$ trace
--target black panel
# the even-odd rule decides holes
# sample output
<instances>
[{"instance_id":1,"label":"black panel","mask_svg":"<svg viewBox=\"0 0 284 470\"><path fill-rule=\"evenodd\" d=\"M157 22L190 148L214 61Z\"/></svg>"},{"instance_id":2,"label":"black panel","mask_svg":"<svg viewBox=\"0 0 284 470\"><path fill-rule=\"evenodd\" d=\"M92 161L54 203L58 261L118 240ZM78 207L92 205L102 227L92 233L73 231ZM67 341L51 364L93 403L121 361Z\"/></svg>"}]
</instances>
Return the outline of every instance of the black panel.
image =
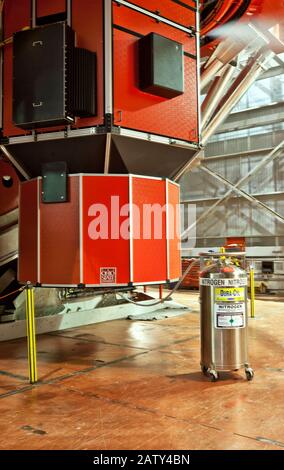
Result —
<instances>
[{"instance_id":1,"label":"black panel","mask_svg":"<svg viewBox=\"0 0 284 470\"><path fill-rule=\"evenodd\" d=\"M50 203L67 202L67 167L66 162L52 162L50 163L46 163L42 165L42 201L45 203Z\"/></svg>"},{"instance_id":2,"label":"black panel","mask_svg":"<svg viewBox=\"0 0 284 470\"><path fill-rule=\"evenodd\" d=\"M125 164L121 155L118 150L114 140L112 137L110 154L109 167L109 173L114 174L128 174L129 172Z\"/></svg>"},{"instance_id":3,"label":"black panel","mask_svg":"<svg viewBox=\"0 0 284 470\"><path fill-rule=\"evenodd\" d=\"M36 21L36 25L39 26L41 26L53 23L66 21L67 19L67 12L63 12L59 13L53 14L47 16L37 17Z\"/></svg>"},{"instance_id":4,"label":"black panel","mask_svg":"<svg viewBox=\"0 0 284 470\"><path fill-rule=\"evenodd\" d=\"M142 91L167 98L172 98L184 93L184 66L183 45L179 43L154 33L149 34L138 41L139 59L139 86Z\"/></svg>"},{"instance_id":5,"label":"black panel","mask_svg":"<svg viewBox=\"0 0 284 470\"><path fill-rule=\"evenodd\" d=\"M110 166L110 173L115 171L125 173L124 169L125 167L128 173L171 178L188 162L193 158L197 150L191 149L179 148L174 146L155 143L137 139L130 138L122 136L114 135L113 139L117 152L111 155ZM124 166L117 161L117 153L118 151ZM115 159L114 163L111 159ZM116 168L118 164L121 166Z\"/></svg>"},{"instance_id":6,"label":"black panel","mask_svg":"<svg viewBox=\"0 0 284 470\"><path fill-rule=\"evenodd\" d=\"M96 53L83 49L74 47L74 32L65 22L51 24L28 31L22 31L15 34L14 39L13 120L15 125L24 129L40 128L57 125L72 124L74 116L83 117L95 116L97 112L97 86Z\"/></svg>"},{"instance_id":7,"label":"black panel","mask_svg":"<svg viewBox=\"0 0 284 470\"><path fill-rule=\"evenodd\" d=\"M73 75L73 81L74 87L72 95L73 99L73 110L75 116L84 117L96 116L97 112L97 60L96 53L81 48L77 48L74 50Z\"/></svg>"},{"instance_id":8,"label":"black panel","mask_svg":"<svg viewBox=\"0 0 284 470\"><path fill-rule=\"evenodd\" d=\"M26 129L69 123L73 121L72 109L70 109L70 87L67 81L68 74L72 68L72 61L74 42L74 32L63 22L49 25L26 31L17 32L14 36L14 56L13 65L14 69L13 84L13 121L16 126Z\"/></svg>"},{"instance_id":9,"label":"black panel","mask_svg":"<svg viewBox=\"0 0 284 470\"><path fill-rule=\"evenodd\" d=\"M60 161L65 161L67 165L69 174L80 173L104 173L104 167L106 134L101 135L78 137L28 143L9 145L9 150L13 156L27 171L33 177L41 175L42 165L44 163Z\"/></svg>"},{"instance_id":10,"label":"black panel","mask_svg":"<svg viewBox=\"0 0 284 470\"><path fill-rule=\"evenodd\" d=\"M42 163L61 161L66 162L69 174L82 173L104 173L104 168L106 148L106 134L78 137L9 145L8 149L13 156L32 177L41 175ZM171 178L188 162L193 158L198 149L183 148L140 140L112 134L110 157L109 172L121 174L129 173Z\"/></svg>"}]
</instances>

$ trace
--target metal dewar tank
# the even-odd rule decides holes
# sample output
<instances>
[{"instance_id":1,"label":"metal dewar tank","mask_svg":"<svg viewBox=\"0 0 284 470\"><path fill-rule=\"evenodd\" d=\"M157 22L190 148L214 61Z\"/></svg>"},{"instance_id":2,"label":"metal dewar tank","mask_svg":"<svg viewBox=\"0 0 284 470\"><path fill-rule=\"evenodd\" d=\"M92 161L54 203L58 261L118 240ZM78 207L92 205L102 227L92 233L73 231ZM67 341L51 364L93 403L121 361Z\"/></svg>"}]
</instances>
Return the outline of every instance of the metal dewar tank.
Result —
<instances>
[{"instance_id":1,"label":"metal dewar tank","mask_svg":"<svg viewBox=\"0 0 284 470\"><path fill-rule=\"evenodd\" d=\"M245 253L201 253L200 297L201 323L201 369L204 374L210 376L212 381L216 381L219 377L218 371L229 371L244 368L248 380L253 380L254 372L248 363L248 322L247 303L248 279L246 271L241 267L245 258Z\"/></svg>"}]
</instances>

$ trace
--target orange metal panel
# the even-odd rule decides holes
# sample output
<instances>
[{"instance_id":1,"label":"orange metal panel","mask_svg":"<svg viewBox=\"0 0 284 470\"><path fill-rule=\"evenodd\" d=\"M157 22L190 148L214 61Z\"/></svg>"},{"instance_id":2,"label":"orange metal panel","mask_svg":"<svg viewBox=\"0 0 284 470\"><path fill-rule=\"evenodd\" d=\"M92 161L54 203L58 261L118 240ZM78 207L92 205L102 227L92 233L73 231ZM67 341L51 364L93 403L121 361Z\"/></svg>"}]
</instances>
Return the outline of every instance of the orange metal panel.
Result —
<instances>
[{"instance_id":1,"label":"orange metal panel","mask_svg":"<svg viewBox=\"0 0 284 470\"><path fill-rule=\"evenodd\" d=\"M4 47L4 62L3 93L4 97L3 108L3 131L5 136L13 136L27 134L25 131L17 128L12 124L12 98L13 72L12 68L13 54L13 48L12 44L9 44ZM22 28L31 26L31 0L5 0L4 5L4 38L6 39L12 36L14 32L21 30Z\"/></svg>"},{"instance_id":2,"label":"orange metal panel","mask_svg":"<svg viewBox=\"0 0 284 470\"><path fill-rule=\"evenodd\" d=\"M189 27L187 26L196 27L196 3L192 0L184 0L180 2L173 0L132 0L130 2L143 8L153 13L157 13L162 16L184 26Z\"/></svg>"},{"instance_id":3,"label":"orange metal panel","mask_svg":"<svg viewBox=\"0 0 284 470\"><path fill-rule=\"evenodd\" d=\"M12 210L17 208L18 204L19 180L18 176L13 166L9 163L4 161L5 160L0 160L0 216ZM4 178L6 175L12 178L10 181L11 185L6 186Z\"/></svg>"},{"instance_id":4,"label":"orange metal panel","mask_svg":"<svg viewBox=\"0 0 284 470\"><path fill-rule=\"evenodd\" d=\"M18 275L18 280L24 282L29 281L35 283L37 282L37 252L38 246L37 237L38 215L38 180L34 180L28 182L22 183L20 187L19 236L19 252Z\"/></svg>"},{"instance_id":5,"label":"orange metal panel","mask_svg":"<svg viewBox=\"0 0 284 470\"><path fill-rule=\"evenodd\" d=\"M128 175L123 176L75 175L68 178L69 201L65 203L55 203L43 204L40 200L38 208L38 197L43 189L41 179L27 182L21 186L20 213L20 266L19 277L21 281L39 282L44 285L76 285L80 284L105 286L110 285L127 285L131 282L136 284L147 283L161 283L167 281L167 252L169 252L170 279L176 279L180 274L178 235L170 242L169 251L166 237L166 181L152 178L133 176L131 186ZM175 204L178 200L178 187L168 182L168 192L169 202ZM129 226L129 209L130 187L132 194L132 224L130 233ZM39 250L41 259L36 259ZM132 245L128 238L132 234ZM179 215L174 215L175 221Z\"/></svg>"},{"instance_id":6,"label":"orange metal panel","mask_svg":"<svg viewBox=\"0 0 284 470\"><path fill-rule=\"evenodd\" d=\"M167 257L166 234L166 212L165 208L166 200L166 190L165 181L134 177L132 178L133 198L133 204L138 208L133 211L133 230L134 234L133 245L133 279L134 283L141 283L165 281L167 278ZM161 207L164 208L161 219L161 229L160 234L161 238L155 238L154 228L156 219L157 224L160 216L154 216L154 210L149 218L145 212L145 205L154 205L156 203L157 215ZM143 232L148 229L149 231L150 239L143 236ZM139 237L139 228L141 232Z\"/></svg>"},{"instance_id":7,"label":"orange metal panel","mask_svg":"<svg viewBox=\"0 0 284 470\"><path fill-rule=\"evenodd\" d=\"M36 9L37 17L47 16L52 14L61 13L66 11L66 0L37 0L36 5Z\"/></svg>"},{"instance_id":8,"label":"orange metal panel","mask_svg":"<svg viewBox=\"0 0 284 470\"><path fill-rule=\"evenodd\" d=\"M158 22L152 18L146 15L133 10L124 6L121 6L113 2L113 21L114 25L127 29L137 35L136 42L139 38L139 35L146 35L152 32L162 35L168 38L183 44L185 52L196 55L196 37L191 37L185 32L161 22Z\"/></svg>"},{"instance_id":9,"label":"orange metal panel","mask_svg":"<svg viewBox=\"0 0 284 470\"><path fill-rule=\"evenodd\" d=\"M96 52L97 56L97 84L98 110L97 117L77 119L76 125L72 127L85 127L99 125L104 123L104 65L103 42L103 0L72 0L72 27L75 31L77 35L77 46Z\"/></svg>"},{"instance_id":10,"label":"orange metal panel","mask_svg":"<svg viewBox=\"0 0 284 470\"><path fill-rule=\"evenodd\" d=\"M68 177L69 202L63 203L54 203L46 204L40 203L40 248L41 258L40 260L41 270L40 282L43 284L50 284L54 285L61 284L80 284L80 252L79 248L80 244L79 221L79 176Z\"/></svg>"},{"instance_id":11,"label":"orange metal panel","mask_svg":"<svg viewBox=\"0 0 284 470\"><path fill-rule=\"evenodd\" d=\"M180 212L179 208L180 196L180 190L178 186L168 181L168 202L170 206L170 210L168 211L169 217L168 223L170 235L169 246L169 275L170 279L178 279L181 275L181 262L180 239Z\"/></svg>"},{"instance_id":12,"label":"orange metal panel","mask_svg":"<svg viewBox=\"0 0 284 470\"><path fill-rule=\"evenodd\" d=\"M109 269L115 276L115 281L111 284L128 284L130 279L130 246L129 239L122 238L120 230L121 224L128 222L128 207L125 207L126 212L119 216L122 207L129 204L129 181L128 177L118 176L83 176L83 279L84 284L102 284L101 269ZM100 226L94 226L94 221L102 214L102 222ZM101 236L94 240L95 233L101 230ZM100 209L97 205L97 211L95 211L94 204L104 205Z\"/></svg>"},{"instance_id":13,"label":"orange metal panel","mask_svg":"<svg viewBox=\"0 0 284 470\"><path fill-rule=\"evenodd\" d=\"M146 93L139 90L137 84L137 37L119 30L114 30L114 124L120 126L137 130L194 142L198 142L198 135L197 74L196 61L189 57L185 56L185 90L184 94L170 100ZM147 32L151 32L151 24L147 18L138 14L139 18L148 23L149 28Z\"/></svg>"}]
</instances>

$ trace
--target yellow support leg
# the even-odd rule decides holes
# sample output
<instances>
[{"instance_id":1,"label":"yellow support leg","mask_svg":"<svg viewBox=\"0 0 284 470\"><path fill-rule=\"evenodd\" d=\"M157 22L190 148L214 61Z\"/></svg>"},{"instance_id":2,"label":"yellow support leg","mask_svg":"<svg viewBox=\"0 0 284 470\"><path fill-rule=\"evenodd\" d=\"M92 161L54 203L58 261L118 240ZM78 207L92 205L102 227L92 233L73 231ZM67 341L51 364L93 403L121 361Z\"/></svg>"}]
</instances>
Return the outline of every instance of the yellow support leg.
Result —
<instances>
[{"instance_id":1,"label":"yellow support leg","mask_svg":"<svg viewBox=\"0 0 284 470\"><path fill-rule=\"evenodd\" d=\"M254 273L254 269L252 266L250 269L250 296L251 300L250 305L251 314L251 318L255 318L255 282Z\"/></svg>"},{"instance_id":2,"label":"yellow support leg","mask_svg":"<svg viewBox=\"0 0 284 470\"><path fill-rule=\"evenodd\" d=\"M34 289L31 285L27 285L26 290L26 317L27 331L28 353L29 371L30 383L32 384L37 382L37 369L36 346L35 322L34 301Z\"/></svg>"}]
</instances>

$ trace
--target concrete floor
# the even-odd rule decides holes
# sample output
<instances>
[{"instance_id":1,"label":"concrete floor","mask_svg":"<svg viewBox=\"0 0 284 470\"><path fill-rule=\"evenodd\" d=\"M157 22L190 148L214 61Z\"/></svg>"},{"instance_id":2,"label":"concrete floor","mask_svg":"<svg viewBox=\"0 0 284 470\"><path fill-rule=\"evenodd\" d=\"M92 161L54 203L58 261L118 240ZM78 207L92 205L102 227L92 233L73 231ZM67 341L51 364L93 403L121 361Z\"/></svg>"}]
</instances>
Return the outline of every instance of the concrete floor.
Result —
<instances>
[{"instance_id":1,"label":"concrete floor","mask_svg":"<svg viewBox=\"0 0 284 470\"><path fill-rule=\"evenodd\" d=\"M182 449L284 449L284 303L268 301L257 301L256 319L250 320L250 358L256 374L253 382L246 382L243 371L235 373L223 373L219 382L212 383L201 374L199 366L199 322L197 293L179 292L174 298L193 307L193 311L182 316L155 322L137 322L121 320L79 328L58 333L41 335L38 339L38 367L40 382L37 386L29 386L27 375L26 342L22 339L0 344L0 417L1 449Z\"/></svg>"}]
</instances>

